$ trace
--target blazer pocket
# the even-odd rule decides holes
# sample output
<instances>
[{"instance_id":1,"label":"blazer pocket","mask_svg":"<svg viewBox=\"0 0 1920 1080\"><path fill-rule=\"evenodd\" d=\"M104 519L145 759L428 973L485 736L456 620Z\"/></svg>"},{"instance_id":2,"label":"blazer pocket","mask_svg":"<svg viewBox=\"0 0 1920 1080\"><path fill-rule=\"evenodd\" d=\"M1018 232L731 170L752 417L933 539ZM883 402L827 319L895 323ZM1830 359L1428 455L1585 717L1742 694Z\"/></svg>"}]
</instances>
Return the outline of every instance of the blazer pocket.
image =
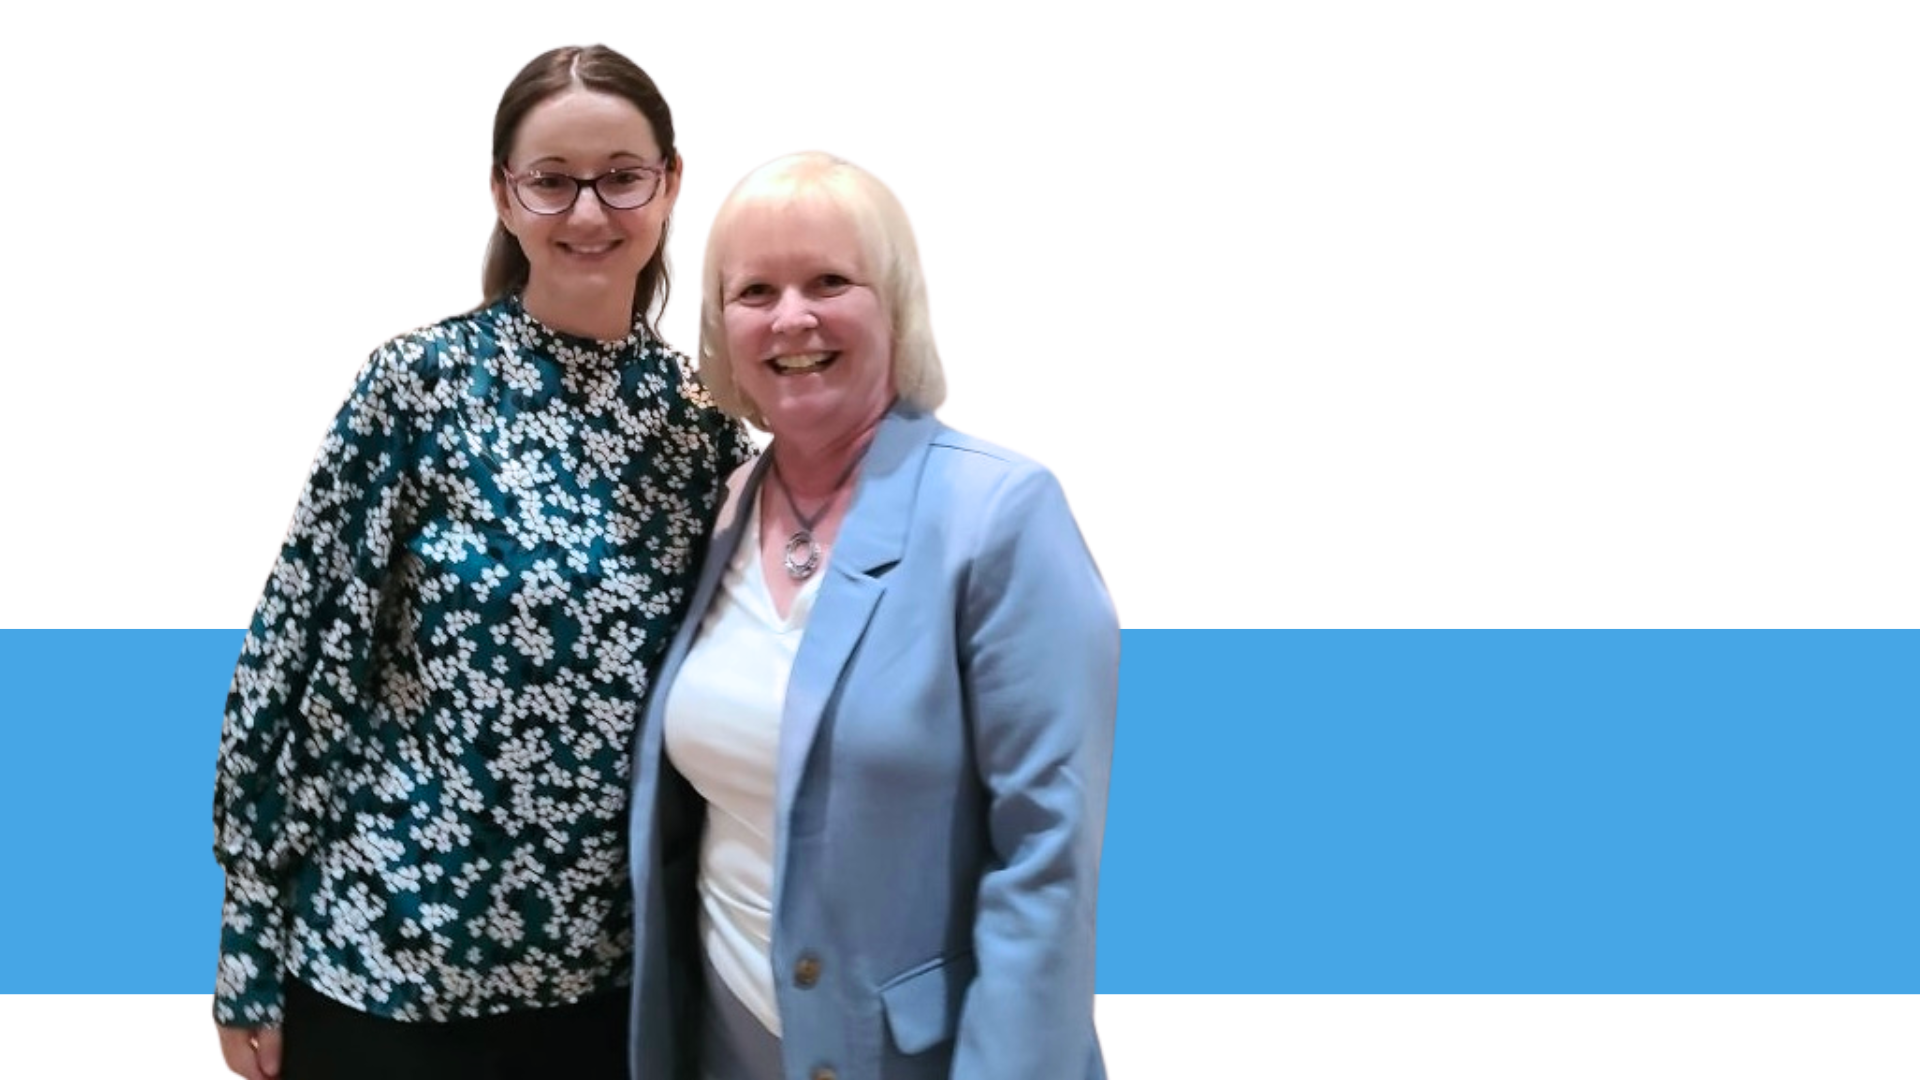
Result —
<instances>
[{"instance_id":1,"label":"blazer pocket","mask_svg":"<svg viewBox=\"0 0 1920 1080\"><path fill-rule=\"evenodd\" d=\"M899 1052L910 1055L923 1052L953 1038L966 993L977 973L975 953L969 951L936 960L898 976L879 989L893 1043Z\"/></svg>"}]
</instances>

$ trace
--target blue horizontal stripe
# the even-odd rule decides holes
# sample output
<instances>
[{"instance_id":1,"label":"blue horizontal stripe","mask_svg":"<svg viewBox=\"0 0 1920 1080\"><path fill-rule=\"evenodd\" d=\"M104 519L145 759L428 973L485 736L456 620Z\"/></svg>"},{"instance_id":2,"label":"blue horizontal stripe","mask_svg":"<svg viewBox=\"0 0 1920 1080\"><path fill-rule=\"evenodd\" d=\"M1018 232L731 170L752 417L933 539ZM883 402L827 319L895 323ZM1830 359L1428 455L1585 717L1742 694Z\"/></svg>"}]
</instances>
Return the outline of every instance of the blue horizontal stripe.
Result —
<instances>
[{"instance_id":1,"label":"blue horizontal stripe","mask_svg":"<svg viewBox=\"0 0 1920 1080\"><path fill-rule=\"evenodd\" d=\"M1127 631L1119 735L1102 882L1099 989L1104 993L1915 993L1920 979L1920 631L1197 631ZM239 631L0 631L1 993L210 993L221 883L211 855L211 784L221 710Z\"/></svg>"}]
</instances>

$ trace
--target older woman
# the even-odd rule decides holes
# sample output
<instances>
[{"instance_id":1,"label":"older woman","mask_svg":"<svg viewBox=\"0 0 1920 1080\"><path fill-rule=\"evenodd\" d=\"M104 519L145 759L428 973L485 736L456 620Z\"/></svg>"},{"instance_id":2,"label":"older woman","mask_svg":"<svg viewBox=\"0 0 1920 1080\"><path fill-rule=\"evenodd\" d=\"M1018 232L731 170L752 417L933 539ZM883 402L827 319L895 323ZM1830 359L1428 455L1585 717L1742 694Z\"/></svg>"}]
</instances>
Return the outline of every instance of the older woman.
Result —
<instances>
[{"instance_id":1,"label":"older woman","mask_svg":"<svg viewBox=\"0 0 1920 1080\"><path fill-rule=\"evenodd\" d=\"M767 164L743 180L720 210L707 247L701 369L719 405L773 433L768 453L734 475L694 600L640 732L631 828L637 905L634 1077L1047 1080L1104 1076L1093 1020L1095 901L1116 702L1119 637L1114 611L1056 480L1035 462L945 427L930 413L944 393L913 236L901 206L871 174L823 154L802 154Z\"/></svg>"}]
</instances>

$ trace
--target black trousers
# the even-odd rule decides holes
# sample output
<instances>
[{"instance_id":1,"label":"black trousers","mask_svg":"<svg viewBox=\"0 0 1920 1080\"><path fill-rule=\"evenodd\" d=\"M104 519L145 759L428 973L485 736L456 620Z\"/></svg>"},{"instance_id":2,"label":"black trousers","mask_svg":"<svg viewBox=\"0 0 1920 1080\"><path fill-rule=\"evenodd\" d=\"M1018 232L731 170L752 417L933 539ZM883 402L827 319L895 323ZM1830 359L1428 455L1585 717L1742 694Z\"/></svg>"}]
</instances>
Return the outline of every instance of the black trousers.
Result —
<instances>
[{"instance_id":1,"label":"black trousers","mask_svg":"<svg viewBox=\"0 0 1920 1080\"><path fill-rule=\"evenodd\" d=\"M336 1002L298 981L288 980L283 1027L283 1080L626 1080L630 996L626 989L598 995L571 1006L521 1011L494 1017L437 1022L405 1022L380 1018Z\"/></svg>"}]
</instances>

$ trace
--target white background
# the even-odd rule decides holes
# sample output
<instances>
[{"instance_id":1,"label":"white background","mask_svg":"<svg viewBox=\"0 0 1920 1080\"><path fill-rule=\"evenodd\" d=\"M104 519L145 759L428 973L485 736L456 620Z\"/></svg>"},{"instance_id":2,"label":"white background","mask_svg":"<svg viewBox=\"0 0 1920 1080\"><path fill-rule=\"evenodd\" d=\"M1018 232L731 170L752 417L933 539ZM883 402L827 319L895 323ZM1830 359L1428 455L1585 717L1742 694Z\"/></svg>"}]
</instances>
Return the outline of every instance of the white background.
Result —
<instances>
[{"instance_id":1,"label":"white background","mask_svg":"<svg viewBox=\"0 0 1920 1080\"><path fill-rule=\"evenodd\" d=\"M364 356L384 338L473 305L491 210L485 187L492 106L520 64L553 44L605 41L646 66L672 102L688 167L671 253L679 284L664 324L669 341L692 351L703 229L730 183L759 161L797 148L825 148L864 164L896 188L918 227L952 393L946 420L1046 461L1061 475L1129 627L1912 627L1920 607L1920 423L1920 16L1901 3L1180 3L1164 6L1022 3L521 3L436 5L14 4L0 20L0 342L0 626L21 627L243 627L321 435ZM1101 1002L1117 1080L1153 1075L1863 1077L1920 1069L1920 1054L1890 999L1110 999ZM211 1075L211 1046L199 998L0 1001L0 1075Z\"/></svg>"},{"instance_id":2,"label":"white background","mask_svg":"<svg viewBox=\"0 0 1920 1080\"><path fill-rule=\"evenodd\" d=\"M364 356L384 338L472 305L491 211L486 186L492 107L520 64L550 45L602 40L638 58L670 96L689 168L671 250L680 285L664 324L670 341L691 352L704 227L730 184L762 159L822 147L863 163L895 187L917 222L953 393L948 421L1037 457L1060 472L1129 627L1910 627L1920 606L1920 518L1913 480L1920 401L1920 15L1902 3L1178 3L1173 5L521 2L448 5L11 4L0 52L4 304L4 626L237 628L245 624L319 439Z\"/></svg>"}]
</instances>

